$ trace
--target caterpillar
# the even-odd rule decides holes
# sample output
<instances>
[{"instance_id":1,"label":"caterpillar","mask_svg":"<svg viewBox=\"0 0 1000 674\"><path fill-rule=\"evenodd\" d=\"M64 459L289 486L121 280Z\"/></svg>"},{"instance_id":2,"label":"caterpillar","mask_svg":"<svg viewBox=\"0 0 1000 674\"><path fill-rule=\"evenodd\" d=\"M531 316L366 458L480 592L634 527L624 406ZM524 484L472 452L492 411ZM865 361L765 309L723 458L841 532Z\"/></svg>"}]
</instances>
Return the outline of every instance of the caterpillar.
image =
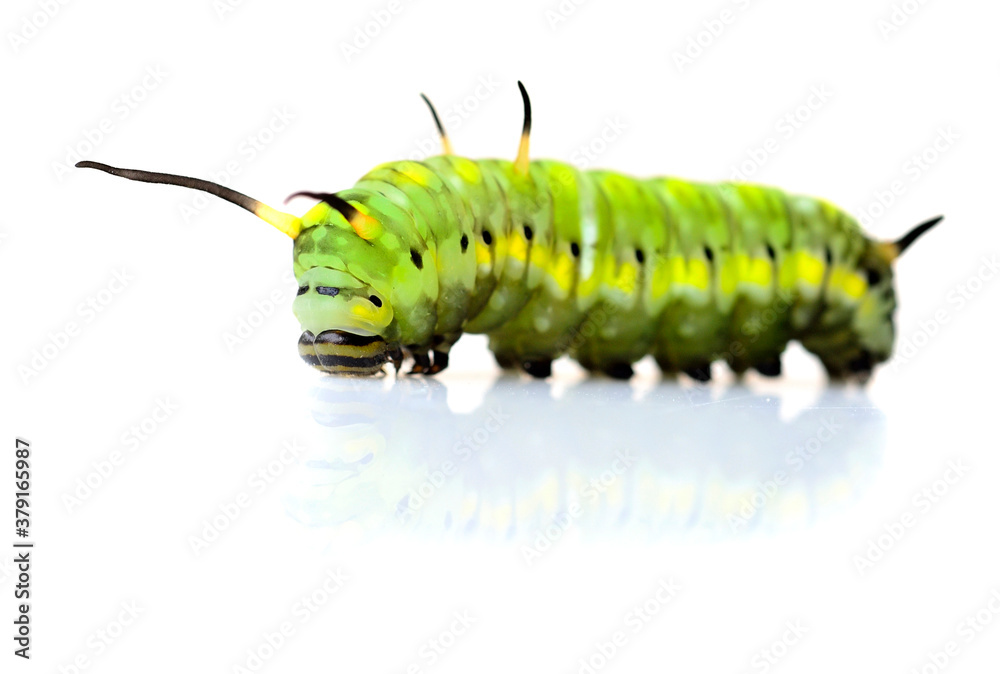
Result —
<instances>
[{"instance_id":1,"label":"caterpillar","mask_svg":"<svg viewBox=\"0 0 1000 674\"><path fill-rule=\"evenodd\" d=\"M864 235L854 217L823 200L744 183L698 184L673 178L634 179L609 170L583 170L554 160L529 160L531 105L525 87L518 81L525 117L515 160L472 160L456 156L434 107L423 94L442 139L443 154L420 161L395 161L375 167L350 189L337 192L296 192L285 201L304 196L318 202L301 217L278 211L235 190L201 179L114 167L86 160L76 164L132 180L175 185L208 192L254 213L292 239L294 272L299 288L292 309L302 328L298 352L309 365L331 374L369 376L411 360L410 374L435 374L447 368L450 349L463 333L485 333L499 366L547 378L553 359L567 353L589 371L627 380L638 360L651 353L663 372L709 381L711 362L723 360L738 376L752 368L764 376L780 376L783 349L794 339L819 358L831 380L867 381L874 367L892 355L896 298L891 263L944 216L927 220L896 241L877 241Z\"/></svg>"}]
</instances>

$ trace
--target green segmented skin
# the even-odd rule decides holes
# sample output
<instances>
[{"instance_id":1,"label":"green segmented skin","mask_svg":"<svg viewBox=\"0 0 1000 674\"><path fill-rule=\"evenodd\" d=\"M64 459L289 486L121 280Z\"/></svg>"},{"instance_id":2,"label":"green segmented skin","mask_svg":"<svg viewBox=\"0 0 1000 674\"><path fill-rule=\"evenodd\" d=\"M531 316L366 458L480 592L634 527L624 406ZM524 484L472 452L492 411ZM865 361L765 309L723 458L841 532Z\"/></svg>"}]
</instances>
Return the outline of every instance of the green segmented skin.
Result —
<instances>
[{"instance_id":1,"label":"green segmented skin","mask_svg":"<svg viewBox=\"0 0 1000 674\"><path fill-rule=\"evenodd\" d=\"M701 184L670 178L636 179L608 171L583 171L559 161L533 160L525 177L506 160L473 160L447 155L420 162L404 161L382 164L339 195L382 226L369 241L359 237L339 212L322 202L302 217L303 229L294 244L295 274L307 293L296 300L296 313L307 331L334 329L379 335L418 358L432 350L445 354L463 332L486 333L497 360L502 366L547 366L551 360L566 353L590 370L629 375L631 364L651 353L663 370L706 378L709 363L723 359L737 373L753 368L772 375L780 372L780 355L794 339L818 356L832 377L865 376L892 353L895 299L890 264L876 241L866 238L853 218L825 201L747 184ZM358 287L335 297L317 297L313 291L324 273L342 274ZM366 292L385 299L386 306L365 308Z\"/></svg>"}]
</instances>

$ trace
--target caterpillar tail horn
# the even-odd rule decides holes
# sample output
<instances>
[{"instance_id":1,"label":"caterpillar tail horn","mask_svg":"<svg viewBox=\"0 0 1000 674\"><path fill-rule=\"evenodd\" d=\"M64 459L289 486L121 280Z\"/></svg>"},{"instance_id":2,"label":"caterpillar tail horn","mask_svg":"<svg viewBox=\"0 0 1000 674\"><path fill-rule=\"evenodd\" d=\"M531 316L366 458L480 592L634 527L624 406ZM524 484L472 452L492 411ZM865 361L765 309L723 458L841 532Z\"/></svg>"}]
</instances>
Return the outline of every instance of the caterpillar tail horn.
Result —
<instances>
[{"instance_id":1,"label":"caterpillar tail horn","mask_svg":"<svg viewBox=\"0 0 1000 674\"><path fill-rule=\"evenodd\" d=\"M276 210L265 204L241 193L213 182L195 178L169 174L118 168L92 161L81 161L76 164L76 168L91 168L131 180L152 183L174 185L207 192L246 209L294 240L302 229L302 222L298 217Z\"/></svg>"},{"instance_id":2,"label":"caterpillar tail horn","mask_svg":"<svg viewBox=\"0 0 1000 674\"><path fill-rule=\"evenodd\" d=\"M524 110L524 119L518 152L514 164L515 169L521 176L527 176L529 169L529 141L532 121L530 100L526 90L522 82L518 81L518 86L522 97Z\"/></svg>"},{"instance_id":3,"label":"caterpillar tail horn","mask_svg":"<svg viewBox=\"0 0 1000 674\"><path fill-rule=\"evenodd\" d=\"M891 262L896 259L920 237L942 220L945 216L941 215L928 220L918 225L906 234L897 240L892 242L886 242L882 244L883 250L886 258Z\"/></svg>"}]
</instances>

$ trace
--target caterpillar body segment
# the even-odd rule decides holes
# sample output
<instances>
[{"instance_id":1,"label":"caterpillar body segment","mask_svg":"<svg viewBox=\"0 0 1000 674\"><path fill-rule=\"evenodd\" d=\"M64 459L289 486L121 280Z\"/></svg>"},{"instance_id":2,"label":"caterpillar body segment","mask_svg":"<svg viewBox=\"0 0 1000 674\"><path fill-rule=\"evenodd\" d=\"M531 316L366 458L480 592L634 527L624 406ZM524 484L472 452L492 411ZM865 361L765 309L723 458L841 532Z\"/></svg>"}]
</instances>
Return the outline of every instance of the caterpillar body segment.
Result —
<instances>
[{"instance_id":1,"label":"caterpillar body segment","mask_svg":"<svg viewBox=\"0 0 1000 674\"><path fill-rule=\"evenodd\" d=\"M894 339L893 314L896 304L891 263L916 239L942 218L930 219L894 243L867 239L853 218L827 202L758 185L694 183L673 178L636 179L611 171L583 171L558 161L528 159L531 110L525 89L519 83L525 106L524 126L516 160L472 160L453 155L440 121L426 97L443 139L445 154L422 161L395 161L375 167L352 188L335 193L301 192L291 196L318 199L318 203L300 218L278 211L230 189L193 178L116 168L91 162L77 164L134 180L178 185L210 192L251 211L293 239L293 265L300 289L292 307L303 331L298 344L300 356L313 367L333 374L373 375L410 357L413 373L435 374L447 367L450 348L464 332L485 333L499 365L547 377L553 359L568 354L589 370L628 379L634 363L650 353L664 372L708 380L711 362L723 360L738 374L752 368L769 377L781 374L781 353L795 339L819 358L832 379L867 379L875 365L890 358Z\"/></svg>"},{"instance_id":2,"label":"caterpillar body segment","mask_svg":"<svg viewBox=\"0 0 1000 674\"><path fill-rule=\"evenodd\" d=\"M820 357L832 377L863 376L892 353L894 298L891 269L883 244L866 239L850 216L821 200L787 195L772 188L738 184L697 184L670 178L636 180L610 171L583 171L556 161L532 161L524 177L511 162L442 156L423 162L394 162L378 167L341 196L383 224L379 239L361 241L326 203L307 213L295 245L296 276L307 285L316 269L351 270L387 299L380 312L396 312L379 334L409 355L445 354L462 332L487 333L498 363L544 374L553 358L568 353L587 368L617 376L629 375L633 363L651 352L666 373L684 372L704 380L710 362L722 358L738 373L753 367L768 375L779 374L781 352L795 338ZM362 335L377 329L357 307L333 316L343 297L317 297L309 291L296 300L295 312ZM317 301L324 303L320 313L305 310Z\"/></svg>"}]
</instances>

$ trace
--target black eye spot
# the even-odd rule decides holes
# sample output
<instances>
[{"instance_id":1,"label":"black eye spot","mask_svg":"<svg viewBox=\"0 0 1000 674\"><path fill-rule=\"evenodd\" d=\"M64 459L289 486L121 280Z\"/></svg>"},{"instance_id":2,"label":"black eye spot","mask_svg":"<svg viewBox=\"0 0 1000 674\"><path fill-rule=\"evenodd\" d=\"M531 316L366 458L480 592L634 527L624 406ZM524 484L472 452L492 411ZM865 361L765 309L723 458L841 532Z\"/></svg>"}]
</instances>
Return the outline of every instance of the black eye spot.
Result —
<instances>
[{"instance_id":1,"label":"black eye spot","mask_svg":"<svg viewBox=\"0 0 1000 674\"><path fill-rule=\"evenodd\" d=\"M642 250L637 248L635 251L635 255L637 260L640 264L644 263L644 254Z\"/></svg>"},{"instance_id":2,"label":"black eye spot","mask_svg":"<svg viewBox=\"0 0 1000 674\"><path fill-rule=\"evenodd\" d=\"M382 301L377 296L373 295L369 297L370 302L377 307L381 307L382 305Z\"/></svg>"},{"instance_id":3,"label":"black eye spot","mask_svg":"<svg viewBox=\"0 0 1000 674\"><path fill-rule=\"evenodd\" d=\"M574 242L572 243L571 244L571 252L574 257L579 257L580 253L580 249L579 245L575 242Z\"/></svg>"},{"instance_id":4,"label":"black eye spot","mask_svg":"<svg viewBox=\"0 0 1000 674\"><path fill-rule=\"evenodd\" d=\"M338 295L341 289L333 287L317 286L315 291L320 294L330 296L332 297Z\"/></svg>"},{"instance_id":5,"label":"black eye spot","mask_svg":"<svg viewBox=\"0 0 1000 674\"><path fill-rule=\"evenodd\" d=\"M714 260L714 254L711 248L705 245L704 249L704 253L709 263L712 263Z\"/></svg>"},{"instance_id":6,"label":"black eye spot","mask_svg":"<svg viewBox=\"0 0 1000 674\"><path fill-rule=\"evenodd\" d=\"M301 295L304 294L309 291L309 286L300 286L297 291L297 295Z\"/></svg>"},{"instance_id":7,"label":"black eye spot","mask_svg":"<svg viewBox=\"0 0 1000 674\"><path fill-rule=\"evenodd\" d=\"M529 225L524 225L523 229L524 231L525 238L530 241L533 237L533 232Z\"/></svg>"},{"instance_id":8,"label":"black eye spot","mask_svg":"<svg viewBox=\"0 0 1000 674\"><path fill-rule=\"evenodd\" d=\"M463 235L460 242L462 254L467 251L469 242L467 235Z\"/></svg>"},{"instance_id":9,"label":"black eye spot","mask_svg":"<svg viewBox=\"0 0 1000 674\"><path fill-rule=\"evenodd\" d=\"M832 264L833 258L832 250L828 246L825 249L825 261L828 266Z\"/></svg>"},{"instance_id":10,"label":"black eye spot","mask_svg":"<svg viewBox=\"0 0 1000 674\"><path fill-rule=\"evenodd\" d=\"M881 280L881 274L877 270L871 269L865 269L866 274L867 282L870 287L878 284Z\"/></svg>"},{"instance_id":11,"label":"black eye spot","mask_svg":"<svg viewBox=\"0 0 1000 674\"><path fill-rule=\"evenodd\" d=\"M775 260L776 256L775 250L774 249L769 242L766 247L767 254L768 256L771 260Z\"/></svg>"},{"instance_id":12,"label":"black eye spot","mask_svg":"<svg viewBox=\"0 0 1000 674\"><path fill-rule=\"evenodd\" d=\"M415 250L411 249L410 253L411 255L411 260L417 269L422 269L423 263L421 255Z\"/></svg>"},{"instance_id":13,"label":"black eye spot","mask_svg":"<svg viewBox=\"0 0 1000 674\"><path fill-rule=\"evenodd\" d=\"M483 230L482 235L483 240L486 245L492 245L492 236L488 230Z\"/></svg>"}]
</instances>

